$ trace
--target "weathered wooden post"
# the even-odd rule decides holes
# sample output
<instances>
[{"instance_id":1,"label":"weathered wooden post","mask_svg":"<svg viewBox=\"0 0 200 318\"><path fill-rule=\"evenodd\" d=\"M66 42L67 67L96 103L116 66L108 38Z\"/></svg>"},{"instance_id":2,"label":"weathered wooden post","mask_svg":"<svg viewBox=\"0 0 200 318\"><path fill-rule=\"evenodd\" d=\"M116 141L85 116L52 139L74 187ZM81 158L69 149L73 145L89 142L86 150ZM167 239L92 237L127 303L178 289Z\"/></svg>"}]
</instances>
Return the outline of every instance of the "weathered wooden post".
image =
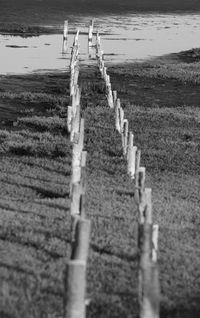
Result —
<instances>
[{"instance_id":1,"label":"weathered wooden post","mask_svg":"<svg viewBox=\"0 0 200 318\"><path fill-rule=\"evenodd\" d=\"M79 71L79 66L78 63L75 67L74 71L74 75L73 86L76 87L78 83Z\"/></svg>"},{"instance_id":2,"label":"weathered wooden post","mask_svg":"<svg viewBox=\"0 0 200 318\"><path fill-rule=\"evenodd\" d=\"M143 193L145 197L145 204L143 207L142 215L143 217L139 219L139 234L138 241L140 254L139 269L139 318L159 318L159 281L158 268L156 263L157 259L157 247L158 227L152 226L152 212L151 193L151 189L146 189ZM155 252L154 257L152 253L154 248ZM153 232L153 227L154 229L154 235Z\"/></svg>"},{"instance_id":3,"label":"weathered wooden post","mask_svg":"<svg viewBox=\"0 0 200 318\"><path fill-rule=\"evenodd\" d=\"M91 20L90 23L88 33L88 43L89 47L92 47L92 42L93 32L94 20Z\"/></svg>"},{"instance_id":4,"label":"weathered wooden post","mask_svg":"<svg viewBox=\"0 0 200 318\"><path fill-rule=\"evenodd\" d=\"M72 124L73 113L72 112L72 106L68 106L67 111L67 127L69 134L71 132Z\"/></svg>"},{"instance_id":5,"label":"weathered wooden post","mask_svg":"<svg viewBox=\"0 0 200 318\"><path fill-rule=\"evenodd\" d=\"M106 91L107 91L106 93L109 107L112 108L114 107L113 101L112 88L111 90L110 76L108 75L106 79Z\"/></svg>"},{"instance_id":6,"label":"weathered wooden post","mask_svg":"<svg viewBox=\"0 0 200 318\"><path fill-rule=\"evenodd\" d=\"M85 217L86 213L85 208L85 203L86 187L86 163L87 153L86 151L82 151L81 162L81 182L80 180L81 188L81 194L80 209L80 213L82 217Z\"/></svg>"},{"instance_id":7,"label":"weathered wooden post","mask_svg":"<svg viewBox=\"0 0 200 318\"><path fill-rule=\"evenodd\" d=\"M74 45L77 46L78 46L78 42L79 34L80 32L78 28L75 36L74 39Z\"/></svg>"},{"instance_id":8,"label":"weathered wooden post","mask_svg":"<svg viewBox=\"0 0 200 318\"><path fill-rule=\"evenodd\" d=\"M122 141L123 153L125 157L127 153L128 139L128 125L129 127L128 120L126 119L124 119L123 126Z\"/></svg>"},{"instance_id":9,"label":"weathered wooden post","mask_svg":"<svg viewBox=\"0 0 200 318\"><path fill-rule=\"evenodd\" d=\"M68 34L68 20L65 20L64 23L63 38L64 41L67 40Z\"/></svg>"},{"instance_id":10,"label":"weathered wooden post","mask_svg":"<svg viewBox=\"0 0 200 318\"><path fill-rule=\"evenodd\" d=\"M74 93L71 97L71 100L73 112L73 116L75 116L77 110L77 106L81 105L80 104L80 101L81 93L80 89L78 85L75 85L74 88Z\"/></svg>"},{"instance_id":11,"label":"weathered wooden post","mask_svg":"<svg viewBox=\"0 0 200 318\"><path fill-rule=\"evenodd\" d=\"M149 296L151 289L151 261L152 239L152 225L150 221L151 217L147 212L151 212L151 202L149 201L150 197L148 196L145 201L145 205L143 213L144 217L139 223L139 235L138 239L140 255L139 268L139 318L153 318Z\"/></svg>"},{"instance_id":12,"label":"weathered wooden post","mask_svg":"<svg viewBox=\"0 0 200 318\"><path fill-rule=\"evenodd\" d=\"M86 314L85 313L85 303L86 281L86 262L81 260L69 260L66 267L65 279L65 283L64 306L64 318L85 318Z\"/></svg>"},{"instance_id":13,"label":"weathered wooden post","mask_svg":"<svg viewBox=\"0 0 200 318\"><path fill-rule=\"evenodd\" d=\"M67 47L68 31L68 21L66 20L64 21L63 36L63 43L62 52L64 55L67 51Z\"/></svg>"},{"instance_id":14,"label":"weathered wooden post","mask_svg":"<svg viewBox=\"0 0 200 318\"><path fill-rule=\"evenodd\" d=\"M122 134L123 133L123 129L124 115L124 111L122 107L120 107L119 110L120 124L120 133Z\"/></svg>"},{"instance_id":15,"label":"weathered wooden post","mask_svg":"<svg viewBox=\"0 0 200 318\"><path fill-rule=\"evenodd\" d=\"M76 108L76 112L72 120L72 126L70 140L72 143L74 140L75 135L79 133L80 123L80 105L77 105Z\"/></svg>"},{"instance_id":16,"label":"weathered wooden post","mask_svg":"<svg viewBox=\"0 0 200 318\"><path fill-rule=\"evenodd\" d=\"M104 61L102 61L99 68L100 70L102 80L104 77L104 70L105 66L104 65Z\"/></svg>"},{"instance_id":17,"label":"weathered wooden post","mask_svg":"<svg viewBox=\"0 0 200 318\"><path fill-rule=\"evenodd\" d=\"M87 219L80 217L77 222L75 232L74 241L72 245L72 250L71 259L75 259L87 262L89 247L90 237L91 221Z\"/></svg>"},{"instance_id":18,"label":"weathered wooden post","mask_svg":"<svg viewBox=\"0 0 200 318\"><path fill-rule=\"evenodd\" d=\"M142 223L144 222L144 211L146 202L145 199L145 184L146 172L146 168L144 167L140 167L138 171L138 185L136 189L137 193L136 198L138 206L139 218L139 222Z\"/></svg>"},{"instance_id":19,"label":"weathered wooden post","mask_svg":"<svg viewBox=\"0 0 200 318\"><path fill-rule=\"evenodd\" d=\"M106 82L107 74L107 67L104 66L103 71L103 77L105 82Z\"/></svg>"},{"instance_id":20,"label":"weathered wooden post","mask_svg":"<svg viewBox=\"0 0 200 318\"><path fill-rule=\"evenodd\" d=\"M101 52L102 51L98 52L97 59L99 69L100 69L103 61L102 54L101 56Z\"/></svg>"},{"instance_id":21,"label":"weathered wooden post","mask_svg":"<svg viewBox=\"0 0 200 318\"><path fill-rule=\"evenodd\" d=\"M136 154L137 148L136 146L132 146L129 150L128 159L128 163L127 167L128 173L133 180L135 177L135 170Z\"/></svg>"},{"instance_id":22,"label":"weathered wooden post","mask_svg":"<svg viewBox=\"0 0 200 318\"><path fill-rule=\"evenodd\" d=\"M115 111L115 125L116 129L119 133L121 132L120 121L120 108L121 108L120 104L120 100L118 97L117 100Z\"/></svg>"},{"instance_id":23,"label":"weathered wooden post","mask_svg":"<svg viewBox=\"0 0 200 318\"><path fill-rule=\"evenodd\" d=\"M152 260L153 262L157 262L157 258L158 246L158 239L159 225L155 224L153 224L152 242L153 243L152 250Z\"/></svg>"},{"instance_id":24,"label":"weathered wooden post","mask_svg":"<svg viewBox=\"0 0 200 318\"><path fill-rule=\"evenodd\" d=\"M115 90L113 90L112 94L113 92L113 104L114 108L116 108L117 98L117 91Z\"/></svg>"},{"instance_id":25,"label":"weathered wooden post","mask_svg":"<svg viewBox=\"0 0 200 318\"><path fill-rule=\"evenodd\" d=\"M127 161L128 161L130 150L133 146L134 138L134 136L132 132L129 132L128 140L127 155Z\"/></svg>"},{"instance_id":26,"label":"weathered wooden post","mask_svg":"<svg viewBox=\"0 0 200 318\"><path fill-rule=\"evenodd\" d=\"M104 51L102 50L100 50L100 55L102 60L104 60Z\"/></svg>"},{"instance_id":27,"label":"weathered wooden post","mask_svg":"<svg viewBox=\"0 0 200 318\"><path fill-rule=\"evenodd\" d=\"M78 126L78 131L76 131L76 135L75 138L76 142L73 143L72 156L72 167L79 166L81 166L81 160L82 152L84 145L84 120L85 119L81 118L79 128Z\"/></svg>"},{"instance_id":28,"label":"weathered wooden post","mask_svg":"<svg viewBox=\"0 0 200 318\"><path fill-rule=\"evenodd\" d=\"M99 57L100 43L100 38L98 30L96 33L96 57L98 58Z\"/></svg>"},{"instance_id":29,"label":"weathered wooden post","mask_svg":"<svg viewBox=\"0 0 200 318\"><path fill-rule=\"evenodd\" d=\"M79 182L75 182L77 183L72 183L72 190L71 199L70 212L71 216L76 215L80 215L80 203L81 191L81 187Z\"/></svg>"},{"instance_id":30,"label":"weathered wooden post","mask_svg":"<svg viewBox=\"0 0 200 318\"><path fill-rule=\"evenodd\" d=\"M139 172L140 168L141 154L141 150L137 149L136 154L135 172L135 187L134 196L136 204L139 205Z\"/></svg>"}]
</instances>

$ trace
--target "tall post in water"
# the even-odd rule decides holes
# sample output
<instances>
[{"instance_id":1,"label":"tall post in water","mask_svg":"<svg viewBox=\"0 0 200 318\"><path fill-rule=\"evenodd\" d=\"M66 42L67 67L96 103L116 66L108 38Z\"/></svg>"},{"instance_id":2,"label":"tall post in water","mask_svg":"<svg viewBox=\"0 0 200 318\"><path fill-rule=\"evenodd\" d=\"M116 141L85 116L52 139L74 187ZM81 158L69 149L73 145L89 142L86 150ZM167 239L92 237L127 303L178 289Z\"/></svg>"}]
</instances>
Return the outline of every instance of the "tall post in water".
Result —
<instances>
[{"instance_id":1,"label":"tall post in water","mask_svg":"<svg viewBox=\"0 0 200 318\"><path fill-rule=\"evenodd\" d=\"M67 52L67 47L68 31L68 20L65 20L64 22L63 37L63 45L62 52L63 54Z\"/></svg>"},{"instance_id":2,"label":"tall post in water","mask_svg":"<svg viewBox=\"0 0 200 318\"><path fill-rule=\"evenodd\" d=\"M90 23L88 33L88 44L89 50L90 52L90 48L92 47L92 42L93 32L94 20L91 20Z\"/></svg>"},{"instance_id":3,"label":"tall post in water","mask_svg":"<svg viewBox=\"0 0 200 318\"><path fill-rule=\"evenodd\" d=\"M67 40L68 34L68 20L65 20L64 23L63 37L63 40Z\"/></svg>"}]
</instances>

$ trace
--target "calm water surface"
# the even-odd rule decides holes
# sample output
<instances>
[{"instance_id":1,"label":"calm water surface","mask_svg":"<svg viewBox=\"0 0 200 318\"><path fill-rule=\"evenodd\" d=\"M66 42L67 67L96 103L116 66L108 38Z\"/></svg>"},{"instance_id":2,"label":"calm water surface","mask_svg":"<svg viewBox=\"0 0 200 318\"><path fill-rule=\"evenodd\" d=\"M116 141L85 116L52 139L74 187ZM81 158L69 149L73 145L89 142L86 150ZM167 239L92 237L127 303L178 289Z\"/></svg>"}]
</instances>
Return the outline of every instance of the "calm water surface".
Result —
<instances>
[{"instance_id":1,"label":"calm water surface","mask_svg":"<svg viewBox=\"0 0 200 318\"><path fill-rule=\"evenodd\" d=\"M140 61L165 54L193 48L200 47L200 14L137 14L115 15L95 16L95 30L99 30L102 35L102 45L105 55L105 60L110 63ZM63 54L62 49L62 34L55 35L44 35L37 37L24 38L17 36L0 36L0 74L7 74L53 71L58 70L65 71L69 64L71 47L74 35L70 34L68 39L67 48L67 53ZM87 32L87 26L91 16L84 16L75 17L71 17L70 31L73 32L78 28L83 32ZM88 63L87 34L80 34L80 58L83 63ZM90 63L95 63L95 61L90 60Z\"/></svg>"}]
</instances>

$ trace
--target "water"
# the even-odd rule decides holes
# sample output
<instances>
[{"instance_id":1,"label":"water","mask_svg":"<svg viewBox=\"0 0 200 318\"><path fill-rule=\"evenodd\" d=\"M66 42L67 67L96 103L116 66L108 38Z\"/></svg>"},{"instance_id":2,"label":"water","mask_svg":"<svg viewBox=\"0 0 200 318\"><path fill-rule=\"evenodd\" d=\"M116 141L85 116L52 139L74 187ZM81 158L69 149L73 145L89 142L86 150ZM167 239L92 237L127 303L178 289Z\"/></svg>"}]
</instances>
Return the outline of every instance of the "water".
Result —
<instances>
[{"instance_id":1,"label":"water","mask_svg":"<svg viewBox=\"0 0 200 318\"><path fill-rule=\"evenodd\" d=\"M126 62L141 61L165 54L177 52L193 48L200 47L200 14L123 14L122 16L118 15L95 16L95 30L99 30L102 34L101 38L106 62L113 63L121 63ZM0 35L0 74L9 74L35 72L56 71L58 70L65 71L69 64L71 47L74 35L70 34L68 40L67 49L67 53L63 54L62 49L62 34L52 35L44 35L37 37L24 38L17 36ZM78 27L83 33L87 33L87 25L92 16L80 16L78 19L72 16L70 26L70 31L75 31ZM83 63L88 63L87 34L80 34L80 58Z\"/></svg>"}]
</instances>

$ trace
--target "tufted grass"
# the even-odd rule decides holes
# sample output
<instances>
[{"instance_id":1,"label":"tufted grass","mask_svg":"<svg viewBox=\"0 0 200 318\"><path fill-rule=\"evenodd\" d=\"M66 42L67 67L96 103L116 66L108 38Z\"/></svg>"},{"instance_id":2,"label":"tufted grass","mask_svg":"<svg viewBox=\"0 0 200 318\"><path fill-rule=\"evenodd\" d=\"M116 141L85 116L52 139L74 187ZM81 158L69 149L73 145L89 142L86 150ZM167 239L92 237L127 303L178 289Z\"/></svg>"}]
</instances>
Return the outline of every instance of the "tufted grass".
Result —
<instances>
[{"instance_id":1,"label":"tufted grass","mask_svg":"<svg viewBox=\"0 0 200 318\"><path fill-rule=\"evenodd\" d=\"M18 120L11 116L11 125L5 122L0 132L0 272L1 285L0 292L0 317L13 318L62 317L63 281L63 272L70 253L70 235L69 196L71 165L71 148L68 136L64 130L64 110L66 101L45 106L43 110L39 110L40 98L45 103L45 94L63 98L66 88L67 76L61 75L48 76L6 77L1 81L5 96L0 96L1 103L8 102L10 91L18 97L27 90L36 102L31 104L32 113L18 114ZM200 138L199 121L198 88L194 81L187 83L173 76L162 79L156 74L152 81L151 73L139 76L134 72L140 66L133 65L127 67L109 68L113 89L117 89L125 110L125 116L135 137L135 143L142 151L141 164L147 168L146 186L153 189L153 219L160 226L159 241L159 260L161 287L161 318L198 317L200 312L199 301L200 280L199 275L200 260L199 249L199 169L199 145ZM87 317L116 318L138 317L137 264L137 211L134 201L134 183L127 175L126 162L122 154L121 139L114 129L114 112L108 108L101 81L96 69L91 69L90 73L83 69L80 80L84 83L82 94L82 108L85 118L85 148L88 152L87 165L87 178L86 211L92 222L91 244L87 275L87 296L91 301L87 309ZM29 100L25 101L22 96L25 109L29 109ZM165 60L166 66L172 62Z\"/></svg>"}]
</instances>

